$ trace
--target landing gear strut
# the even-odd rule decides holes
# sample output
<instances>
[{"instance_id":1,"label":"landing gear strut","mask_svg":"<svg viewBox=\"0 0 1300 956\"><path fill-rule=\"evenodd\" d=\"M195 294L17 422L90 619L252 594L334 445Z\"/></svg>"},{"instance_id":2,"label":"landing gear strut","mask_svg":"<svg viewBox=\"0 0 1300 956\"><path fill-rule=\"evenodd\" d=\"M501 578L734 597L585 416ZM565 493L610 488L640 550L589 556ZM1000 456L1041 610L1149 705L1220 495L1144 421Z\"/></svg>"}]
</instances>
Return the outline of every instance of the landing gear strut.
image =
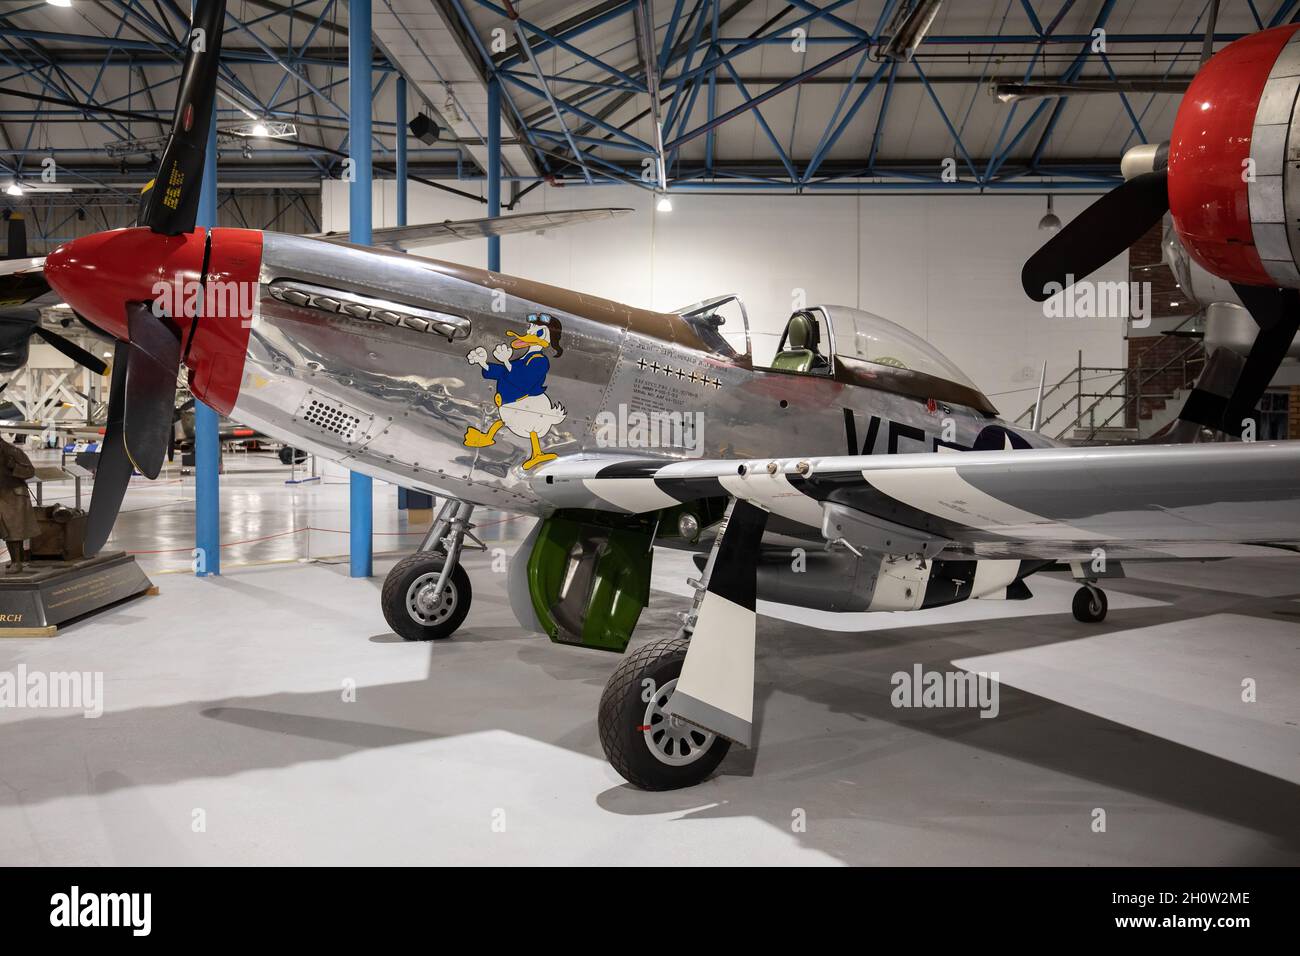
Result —
<instances>
[{"instance_id":1,"label":"landing gear strut","mask_svg":"<svg viewBox=\"0 0 1300 956\"><path fill-rule=\"evenodd\" d=\"M387 575L382 591L381 604L386 621L395 633L407 640L425 641L449 638L464 621L472 601L472 590L468 576L460 565L460 555L467 536L485 551L485 546L472 532L469 520L474 505L448 499L416 552L399 562Z\"/></svg>"},{"instance_id":2,"label":"landing gear strut","mask_svg":"<svg viewBox=\"0 0 1300 956\"><path fill-rule=\"evenodd\" d=\"M598 711L598 727L603 751L614 769L633 785L648 790L669 790L696 785L712 775L734 742L751 746L756 618L756 567L767 513L749 503L732 499L700 580L689 582L695 589L695 599L676 636L651 642L637 649L614 671L603 692Z\"/></svg>"},{"instance_id":3,"label":"landing gear strut","mask_svg":"<svg viewBox=\"0 0 1300 956\"><path fill-rule=\"evenodd\" d=\"M1072 604L1072 609L1075 619L1083 623L1099 623L1105 619L1108 607L1107 599L1104 591L1092 584L1083 584L1075 594Z\"/></svg>"}]
</instances>

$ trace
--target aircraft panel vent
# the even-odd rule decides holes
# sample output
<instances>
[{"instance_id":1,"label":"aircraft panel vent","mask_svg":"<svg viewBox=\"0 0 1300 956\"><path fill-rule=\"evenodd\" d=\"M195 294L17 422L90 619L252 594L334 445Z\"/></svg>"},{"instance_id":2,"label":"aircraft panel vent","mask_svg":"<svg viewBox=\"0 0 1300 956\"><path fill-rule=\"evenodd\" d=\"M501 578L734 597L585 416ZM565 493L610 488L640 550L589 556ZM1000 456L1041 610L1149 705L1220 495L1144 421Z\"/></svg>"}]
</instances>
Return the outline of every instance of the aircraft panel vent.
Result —
<instances>
[{"instance_id":1,"label":"aircraft panel vent","mask_svg":"<svg viewBox=\"0 0 1300 956\"><path fill-rule=\"evenodd\" d=\"M354 438L361 423L361 419L338 406L315 399L310 399L303 410L301 416L304 421L338 436L344 441L350 442Z\"/></svg>"},{"instance_id":2,"label":"aircraft panel vent","mask_svg":"<svg viewBox=\"0 0 1300 956\"><path fill-rule=\"evenodd\" d=\"M292 279L276 279L268 287L272 297L292 305L333 313L348 317L445 337L450 341L466 338L470 334L471 326L469 318L444 312L376 298L348 291L323 287Z\"/></svg>"}]
</instances>

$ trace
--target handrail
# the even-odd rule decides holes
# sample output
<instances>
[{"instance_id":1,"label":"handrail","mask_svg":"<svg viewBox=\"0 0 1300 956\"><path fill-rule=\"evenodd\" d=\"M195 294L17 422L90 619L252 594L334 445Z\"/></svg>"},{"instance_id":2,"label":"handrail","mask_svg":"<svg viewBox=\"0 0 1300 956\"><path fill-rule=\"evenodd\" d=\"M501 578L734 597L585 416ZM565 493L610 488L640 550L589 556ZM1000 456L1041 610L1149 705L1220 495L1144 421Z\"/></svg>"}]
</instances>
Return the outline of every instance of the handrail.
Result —
<instances>
[{"instance_id":1,"label":"handrail","mask_svg":"<svg viewBox=\"0 0 1300 956\"><path fill-rule=\"evenodd\" d=\"M1044 401L1057 390L1064 386L1065 383L1076 375L1076 369L1071 369L1063 377L1044 392L1040 398L1040 401ZM1021 424L1027 419L1032 422L1032 414L1039 403L1038 400L1015 419L1015 424ZM1040 426L1044 423L1040 422Z\"/></svg>"},{"instance_id":2,"label":"handrail","mask_svg":"<svg viewBox=\"0 0 1300 956\"><path fill-rule=\"evenodd\" d=\"M1098 430L1105 427L1118 415L1126 411L1131 402L1140 403L1145 385L1177 363L1187 364L1186 359L1189 353L1202 348L1202 344L1198 339L1170 358L1162 365L1142 378L1138 378L1136 385L1136 395L1126 395L1118 407L1099 424L1093 423L1088 435L1082 440L1089 441L1094 438ZM1128 373L1141 372L1140 366L1136 369L1126 370L1126 374L1078 415L1075 420L1055 436L1058 440L1073 428L1077 427L1082 420L1106 399L1116 397L1110 394L1122 384L1127 385ZM1184 387L1190 384L1184 375ZM1204 361L1204 355L1198 357L1200 361Z\"/></svg>"},{"instance_id":3,"label":"handrail","mask_svg":"<svg viewBox=\"0 0 1300 956\"><path fill-rule=\"evenodd\" d=\"M1203 347L1198 339L1190 343L1154 370L1147 372L1139 366L1123 368L1079 365L1071 369L1044 392L1041 400L1045 408L1047 399L1071 383L1077 383L1078 389L1039 421L1040 430L1074 405L1078 406L1077 414L1054 436L1059 439L1093 415L1098 407L1108 400L1120 398L1120 388L1125 391L1117 409L1112 412L1099 424L1094 422L1089 433L1089 439L1127 409L1134 402L1140 403L1143 398L1172 397L1169 393L1147 392L1146 387L1153 379L1180 363L1186 368L1190 361L1204 361L1204 356L1192 356L1193 352ZM1110 386L1099 392L1084 392L1083 387L1085 382L1108 378L1113 375L1117 377ZM1026 425L1033 420L1034 411L1040 402L1036 401L1014 420L1016 424ZM1081 402L1085 399L1093 399L1085 408ZM1185 373L1183 387L1190 385ZM1130 377L1136 377L1130 390Z\"/></svg>"},{"instance_id":4,"label":"handrail","mask_svg":"<svg viewBox=\"0 0 1300 956\"><path fill-rule=\"evenodd\" d=\"M1065 381L1076 380L1080 390L1069 397L1041 420L1039 424L1040 430L1082 397L1091 397L1082 391L1082 386L1085 381L1093 381L1113 375L1123 375L1128 369L1121 368L1086 366L1077 366L1067 374ZM1027 411L1015 420L1022 424L1022 420L1032 413L1035 405L1031 405ZM1099 372L1104 374L1093 376L1084 377L1085 372Z\"/></svg>"}]
</instances>

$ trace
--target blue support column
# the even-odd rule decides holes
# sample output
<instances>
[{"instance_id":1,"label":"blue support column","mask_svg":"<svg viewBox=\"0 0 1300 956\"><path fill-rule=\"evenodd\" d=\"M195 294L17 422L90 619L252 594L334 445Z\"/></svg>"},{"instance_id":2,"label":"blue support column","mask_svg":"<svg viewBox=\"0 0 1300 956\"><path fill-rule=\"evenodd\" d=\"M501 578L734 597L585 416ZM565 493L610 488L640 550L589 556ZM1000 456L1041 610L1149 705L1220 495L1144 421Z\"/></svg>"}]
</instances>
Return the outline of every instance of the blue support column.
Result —
<instances>
[{"instance_id":1,"label":"blue support column","mask_svg":"<svg viewBox=\"0 0 1300 956\"><path fill-rule=\"evenodd\" d=\"M487 130L488 151L487 164L487 182L488 218L497 218L500 214L501 158L500 125L501 102L500 80L494 75L488 79ZM493 236L488 238L488 270L495 272L500 272L500 237Z\"/></svg>"},{"instance_id":2,"label":"blue support column","mask_svg":"<svg viewBox=\"0 0 1300 956\"><path fill-rule=\"evenodd\" d=\"M349 228L351 241L364 246L372 243L372 133L371 110L372 20L371 0L349 0L349 150L353 174L349 194ZM350 576L367 577L372 576L373 552L373 483L371 477L350 473Z\"/></svg>"},{"instance_id":3,"label":"blue support column","mask_svg":"<svg viewBox=\"0 0 1300 956\"><path fill-rule=\"evenodd\" d=\"M408 129L407 124L407 85L405 77L399 74L397 79L395 95L396 159L396 226L407 226L408 157L407 152Z\"/></svg>"},{"instance_id":4,"label":"blue support column","mask_svg":"<svg viewBox=\"0 0 1300 956\"><path fill-rule=\"evenodd\" d=\"M219 477L220 439L219 417L216 411L199 401L194 404L195 418L195 546L197 551L194 569L197 576L220 575ZM217 225L217 153L216 110L213 110L207 143L204 169L201 184L197 226L211 228Z\"/></svg>"}]
</instances>

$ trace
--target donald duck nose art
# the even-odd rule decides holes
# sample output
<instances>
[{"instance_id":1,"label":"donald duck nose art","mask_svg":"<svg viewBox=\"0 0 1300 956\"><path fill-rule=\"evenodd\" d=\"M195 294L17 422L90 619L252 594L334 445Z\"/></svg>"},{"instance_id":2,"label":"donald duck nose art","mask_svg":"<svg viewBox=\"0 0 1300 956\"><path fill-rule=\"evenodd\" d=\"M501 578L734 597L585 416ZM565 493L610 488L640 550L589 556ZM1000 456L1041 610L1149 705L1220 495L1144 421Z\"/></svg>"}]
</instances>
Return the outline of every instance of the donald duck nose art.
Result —
<instances>
[{"instance_id":1,"label":"donald duck nose art","mask_svg":"<svg viewBox=\"0 0 1300 956\"><path fill-rule=\"evenodd\" d=\"M497 431L504 427L517 436L529 440L531 455L521 466L526 470L556 458L556 454L543 452L540 440L564 420L566 413L563 405L547 397L545 380L549 370L549 360L545 352L551 348L558 359L563 351L559 344L562 331L560 321L547 314L528 315L529 324L525 334L507 331L513 341L496 346L492 354L496 362L489 363L486 348L478 347L467 353L467 362L481 367L483 378L497 382L495 399L499 417L485 432L473 427L467 428L463 443L467 447L484 447L495 444Z\"/></svg>"}]
</instances>

